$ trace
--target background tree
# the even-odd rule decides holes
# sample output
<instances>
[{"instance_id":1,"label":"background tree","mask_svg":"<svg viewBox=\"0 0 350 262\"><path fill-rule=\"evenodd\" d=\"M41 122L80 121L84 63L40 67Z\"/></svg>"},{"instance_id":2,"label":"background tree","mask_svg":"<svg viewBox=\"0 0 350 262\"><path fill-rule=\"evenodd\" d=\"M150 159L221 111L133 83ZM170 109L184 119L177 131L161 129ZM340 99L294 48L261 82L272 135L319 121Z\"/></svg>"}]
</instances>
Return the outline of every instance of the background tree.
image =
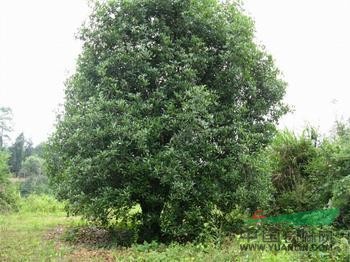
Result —
<instances>
[{"instance_id":1,"label":"background tree","mask_svg":"<svg viewBox=\"0 0 350 262\"><path fill-rule=\"evenodd\" d=\"M330 137L320 137L315 129L311 128L305 129L303 133L298 136L290 131L279 132L266 152L270 163L274 188L274 201L270 210L273 215L298 212L333 207L340 209L340 214L333 226L335 226L349 229L350 215L349 209L350 205L350 128L348 122L337 122L334 134Z\"/></svg>"},{"instance_id":2,"label":"background tree","mask_svg":"<svg viewBox=\"0 0 350 262\"><path fill-rule=\"evenodd\" d=\"M38 157L34 156L31 156L27 158L23 163L19 173L19 176L24 178L32 176L38 176L43 175L44 172L43 171L44 160Z\"/></svg>"},{"instance_id":3,"label":"background tree","mask_svg":"<svg viewBox=\"0 0 350 262\"><path fill-rule=\"evenodd\" d=\"M43 142L39 144L34 147L32 151L32 155L34 155L38 157L43 158L44 156L45 145L47 145Z\"/></svg>"},{"instance_id":4,"label":"background tree","mask_svg":"<svg viewBox=\"0 0 350 262\"><path fill-rule=\"evenodd\" d=\"M32 143L31 139L26 139L24 145L24 150L23 161L27 159L29 157L33 155L34 151L33 142Z\"/></svg>"},{"instance_id":5,"label":"background tree","mask_svg":"<svg viewBox=\"0 0 350 262\"><path fill-rule=\"evenodd\" d=\"M10 154L10 161L9 159L10 167L10 171L16 175L14 176L18 176L21 168L24 157L24 152L25 138L23 133L21 133L15 140L14 144L9 148Z\"/></svg>"},{"instance_id":6,"label":"background tree","mask_svg":"<svg viewBox=\"0 0 350 262\"><path fill-rule=\"evenodd\" d=\"M343 122L339 121L336 122L334 135L332 140L333 152L327 159L328 166L322 165L326 167L317 171L324 173L328 178L328 191L331 191L331 198L327 206L340 208L340 215L335 224L336 226L348 229L350 228L350 157L350 120L348 120Z\"/></svg>"},{"instance_id":7,"label":"background tree","mask_svg":"<svg viewBox=\"0 0 350 262\"><path fill-rule=\"evenodd\" d=\"M161 239L191 240L202 232L204 223L210 218L213 209L226 212L237 206L255 208L268 203L270 183L268 175L257 155L273 137L276 122L287 110L281 101L285 92L285 83L279 79L279 72L268 54L254 42L254 29L252 20L242 13L237 6L214 0L193 1L189 0L149 0L119 1L115 0L96 4L89 21L81 30L80 39L84 41L83 51L79 59L76 72L67 82L65 110L49 143L47 158L49 173L56 184L60 198L69 199L71 211L84 215L91 219L106 224L109 218L126 215L125 211L138 204L142 208L140 235L141 240Z\"/></svg>"},{"instance_id":8,"label":"background tree","mask_svg":"<svg viewBox=\"0 0 350 262\"><path fill-rule=\"evenodd\" d=\"M15 188L12 184L9 179L10 178L10 174L8 166L8 157L7 153L2 150L0 150L0 211L1 213L10 211L17 208L17 204L18 198Z\"/></svg>"},{"instance_id":9,"label":"background tree","mask_svg":"<svg viewBox=\"0 0 350 262\"><path fill-rule=\"evenodd\" d=\"M0 107L0 151L4 146L4 144L6 139L9 139L9 134L12 130L11 124L12 118L12 111L10 108L6 107Z\"/></svg>"},{"instance_id":10,"label":"background tree","mask_svg":"<svg viewBox=\"0 0 350 262\"><path fill-rule=\"evenodd\" d=\"M11 172L15 174L15 176L19 176L20 171L22 166L22 164L26 159L32 155L34 151L33 144L31 140L26 139L23 133L21 133L16 139L13 145L9 148L10 154L10 168Z\"/></svg>"},{"instance_id":11,"label":"background tree","mask_svg":"<svg viewBox=\"0 0 350 262\"><path fill-rule=\"evenodd\" d=\"M19 173L19 176L25 178L25 181L21 183L20 190L22 196L27 196L30 194L46 194L51 193L49 186L47 177L44 170L44 160L39 157L35 156L30 156L23 162L22 167Z\"/></svg>"}]
</instances>

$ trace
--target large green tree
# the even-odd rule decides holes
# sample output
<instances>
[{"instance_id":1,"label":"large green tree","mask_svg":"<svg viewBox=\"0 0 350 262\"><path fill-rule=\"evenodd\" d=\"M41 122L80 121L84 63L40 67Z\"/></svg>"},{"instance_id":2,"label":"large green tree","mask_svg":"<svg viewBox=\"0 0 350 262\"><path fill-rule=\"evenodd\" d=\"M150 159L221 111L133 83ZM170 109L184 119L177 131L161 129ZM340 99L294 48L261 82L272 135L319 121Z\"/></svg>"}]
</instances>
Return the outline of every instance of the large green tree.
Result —
<instances>
[{"instance_id":1,"label":"large green tree","mask_svg":"<svg viewBox=\"0 0 350 262\"><path fill-rule=\"evenodd\" d=\"M108 219L125 214L126 210L139 203L142 209L140 235L141 239L149 240L164 237L180 240L192 239L199 235L214 208L225 212L236 206L255 208L267 201L268 178L255 155L269 142L274 133L277 120L288 110L281 101L285 92L285 84L281 79L270 55L255 43L253 22L235 4L225 4L215 0L115 0L96 4L88 22L81 30L80 38L84 43L75 74L67 81L65 109L57 124L57 129L49 141L47 160L50 175L56 184L60 196L70 202L71 210L106 224Z\"/></svg>"}]
</instances>

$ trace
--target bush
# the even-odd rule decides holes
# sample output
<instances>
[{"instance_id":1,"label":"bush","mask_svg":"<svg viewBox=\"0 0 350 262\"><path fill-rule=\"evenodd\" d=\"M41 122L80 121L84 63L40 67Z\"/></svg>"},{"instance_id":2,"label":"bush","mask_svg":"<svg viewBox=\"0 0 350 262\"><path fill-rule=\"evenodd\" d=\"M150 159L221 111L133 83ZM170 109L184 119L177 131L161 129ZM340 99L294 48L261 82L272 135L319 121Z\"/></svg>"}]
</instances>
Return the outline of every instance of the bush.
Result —
<instances>
[{"instance_id":1,"label":"bush","mask_svg":"<svg viewBox=\"0 0 350 262\"><path fill-rule=\"evenodd\" d=\"M44 160L36 156L28 156L30 157L26 158L19 172L19 176L23 178L25 178L33 176L39 176L44 174L43 165L44 167Z\"/></svg>"},{"instance_id":2,"label":"bush","mask_svg":"<svg viewBox=\"0 0 350 262\"><path fill-rule=\"evenodd\" d=\"M316 209L321 209L326 207L331 195L332 188L331 184L334 177L331 166L332 161L336 148L333 142L326 139L321 140L316 130L308 126L299 137L290 131L286 130L278 133L267 152L269 156L272 167L272 181L275 189L272 213L277 214L300 212Z\"/></svg>"},{"instance_id":3,"label":"bush","mask_svg":"<svg viewBox=\"0 0 350 262\"><path fill-rule=\"evenodd\" d=\"M3 212L7 212L12 211L17 209L17 205L19 197L17 193L16 186L11 183L9 179L10 175L9 176L8 159L8 155L4 152L0 150L0 211Z\"/></svg>"},{"instance_id":4,"label":"bush","mask_svg":"<svg viewBox=\"0 0 350 262\"><path fill-rule=\"evenodd\" d=\"M25 181L21 183L20 188L20 192L22 197L26 197L31 194L39 194L37 195L44 194L50 194L52 191L49 186L49 184L48 177L44 175L39 175L37 176L32 176L26 179Z\"/></svg>"},{"instance_id":5,"label":"bush","mask_svg":"<svg viewBox=\"0 0 350 262\"><path fill-rule=\"evenodd\" d=\"M20 190L21 196L25 197L31 194L48 194L52 192L49 186L49 182L47 177L44 171L44 160L38 157L34 156L30 156L25 160L19 173L20 176L25 178L25 181L20 184Z\"/></svg>"},{"instance_id":6,"label":"bush","mask_svg":"<svg viewBox=\"0 0 350 262\"><path fill-rule=\"evenodd\" d=\"M338 181L335 184L333 192L333 196L331 200L330 205L331 207L335 207L340 209L340 215L336 221L336 225L340 227L344 227L348 229L350 229L350 175L349 175Z\"/></svg>"},{"instance_id":7,"label":"bush","mask_svg":"<svg viewBox=\"0 0 350 262\"><path fill-rule=\"evenodd\" d=\"M30 195L26 198L21 199L20 204L20 212L29 213L55 213L64 212L65 210L65 204L61 202L60 202L52 196L48 195Z\"/></svg>"}]
</instances>

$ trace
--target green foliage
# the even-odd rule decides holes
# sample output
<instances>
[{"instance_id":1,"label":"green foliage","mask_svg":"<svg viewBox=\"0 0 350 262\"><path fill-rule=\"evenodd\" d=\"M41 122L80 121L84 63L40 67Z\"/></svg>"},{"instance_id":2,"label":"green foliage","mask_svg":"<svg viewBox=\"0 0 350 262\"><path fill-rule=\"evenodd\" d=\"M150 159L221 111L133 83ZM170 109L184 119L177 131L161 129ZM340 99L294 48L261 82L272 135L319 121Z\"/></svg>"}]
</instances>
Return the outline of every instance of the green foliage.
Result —
<instances>
[{"instance_id":1,"label":"green foliage","mask_svg":"<svg viewBox=\"0 0 350 262\"><path fill-rule=\"evenodd\" d=\"M31 140L24 139L26 138L22 132L16 139L14 143L10 148L9 146L10 156L9 162L10 166L10 171L16 175L14 176L19 176L22 165L22 164L26 159L28 157L33 153L33 148Z\"/></svg>"},{"instance_id":2,"label":"green foliage","mask_svg":"<svg viewBox=\"0 0 350 262\"><path fill-rule=\"evenodd\" d=\"M350 244L348 239L343 237L342 238L338 238L334 246L334 252L330 253L332 254L327 254L329 258L329 260L336 261L349 261L350 259L350 254L349 252L350 248Z\"/></svg>"},{"instance_id":3,"label":"green foliage","mask_svg":"<svg viewBox=\"0 0 350 262\"><path fill-rule=\"evenodd\" d=\"M33 154L34 150L33 143L29 138L28 140L26 140L24 145L23 160L24 161Z\"/></svg>"},{"instance_id":4,"label":"green foliage","mask_svg":"<svg viewBox=\"0 0 350 262\"><path fill-rule=\"evenodd\" d=\"M350 229L350 214L349 210L350 206L350 127L349 122L337 122L336 127L336 132L334 138L335 149L330 162L329 174L330 174L332 180L329 184L332 190L330 205L334 207L340 207L341 213L337 221L336 225L340 227Z\"/></svg>"},{"instance_id":5,"label":"green foliage","mask_svg":"<svg viewBox=\"0 0 350 262\"><path fill-rule=\"evenodd\" d=\"M9 178L10 176L7 161L8 163L8 156L5 152L0 150L0 212L8 212L16 209L17 207L18 197L15 186L10 182Z\"/></svg>"},{"instance_id":6,"label":"green foliage","mask_svg":"<svg viewBox=\"0 0 350 262\"><path fill-rule=\"evenodd\" d=\"M24 157L24 152L25 138L23 133L21 133L16 139L13 145L9 148L10 152L10 158L9 162L10 164L10 168L11 172L18 176Z\"/></svg>"},{"instance_id":7,"label":"green foliage","mask_svg":"<svg viewBox=\"0 0 350 262\"><path fill-rule=\"evenodd\" d=\"M299 136L287 130L278 133L267 152L270 157L270 162L272 166L272 179L275 190L275 202L273 206L272 212L278 214L291 213L319 209L325 207L329 198L329 192L321 189L325 188L327 184L327 176L321 171L325 171L327 162L323 161L328 157L331 151L326 140L320 140L316 130L310 127L305 129L303 133Z\"/></svg>"},{"instance_id":8,"label":"green foliage","mask_svg":"<svg viewBox=\"0 0 350 262\"><path fill-rule=\"evenodd\" d=\"M316 148L313 141L310 137L303 135L299 137L287 130L278 133L271 146L272 151L271 152L272 162L274 166L274 174L273 178L274 184L278 192L282 192L291 191L295 189L297 185L301 183L301 180L308 177L307 166L313 159L316 155Z\"/></svg>"},{"instance_id":9,"label":"green foliage","mask_svg":"<svg viewBox=\"0 0 350 262\"><path fill-rule=\"evenodd\" d=\"M40 208L35 208L38 197L26 198L27 206L22 212L7 214L0 213L0 261L48 261L52 260L67 261L98 261L102 260L115 261L221 261L284 261L349 261L349 242L344 238L335 238L333 250L324 252L289 252L281 250L277 252L266 246L265 250L245 251L240 248L240 244L248 242L240 235L223 238L219 246L211 242L201 243L188 243L184 244L172 243L167 245L154 241L141 244L135 244L128 248L121 248L119 245L126 235L119 232L114 232L112 237L110 234L106 235L106 230L94 227L86 228L86 222L74 217L67 218L60 207L58 213L53 209L42 212ZM50 206L51 202L40 197L45 204ZM115 246L107 244L106 240Z\"/></svg>"},{"instance_id":10,"label":"green foliage","mask_svg":"<svg viewBox=\"0 0 350 262\"><path fill-rule=\"evenodd\" d=\"M22 196L27 196L32 193L37 194L49 194L51 191L49 184L48 178L44 171L44 160L36 156L30 156L25 160L19 173L19 176L25 178L25 181L21 183L20 188L20 192Z\"/></svg>"},{"instance_id":11,"label":"green foliage","mask_svg":"<svg viewBox=\"0 0 350 262\"><path fill-rule=\"evenodd\" d=\"M200 243L212 243L219 246L223 244L228 235L233 236L233 234L239 234L243 233L246 228L245 224L246 220L252 215L245 212L238 206L230 212L224 213L217 209L212 210L208 221L203 225L203 230L200 235L198 239Z\"/></svg>"},{"instance_id":12,"label":"green foliage","mask_svg":"<svg viewBox=\"0 0 350 262\"><path fill-rule=\"evenodd\" d=\"M335 173L336 178L342 178L346 176L350 175L350 121L342 123L338 122L336 127L337 129L334 140L334 144L336 145L336 149L332 159L333 169L332 171Z\"/></svg>"},{"instance_id":13,"label":"green foliage","mask_svg":"<svg viewBox=\"0 0 350 262\"><path fill-rule=\"evenodd\" d=\"M64 203L60 202L52 196L48 195L38 195L32 194L26 198L22 198L20 202L19 207L20 212L25 213L38 213L47 214L51 213L51 214L64 212Z\"/></svg>"},{"instance_id":14,"label":"green foliage","mask_svg":"<svg viewBox=\"0 0 350 262\"><path fill-rule=\"evenodd\" d=\"M67 218L63 212L55 213L29 212L23 212L16 212L4 214L0 212L0 261L72 261L72 259L63 259L63 257L71 252L72 248L68 247L62 243L56 242L56 237L59 237L59 233L64 227L73 226L79 221L77 218Z\"/></svg>"},{"instance_id":15,"label":"green foliage","mask_svg":"<svg viewBox=\"0 0 350 262\"><path fill-rule=\"evenodd\" d=\"M20 186L20 190L21 196L25 197L31 194L39 194L37 195L44 194L49 194L53 193L49 185L48 177L45 175L40 175L38 176L32 176L28 178L23 182L22 182Z\"/></svg>"},{"instance_id":16,"label":"green foliage","mask_svg":"<svg viewBox=\"0 0 350 262\"><path fill-rule=\"evenodd\" d=\"M275 190L274 199L274 207L271 211L275 214L293 213L298 212L333 207L340 209L340 215L334 224L338 227L349 228L350 218L349 208L350 198L350 131L349 124L338 122L333 137L325 138L321 139L315 130L311 128L307 128L302 135L297 136L289 131L280 132L276 137L268 151L273 171L272 177Z\"/></svg>"},{"instance_id":17,"label":"green foliage","mask_svg":"<svg viewBox=\"0 0 350 262\"><path fill-rule=\"evenodd\" d=\"M210 220L212 209L229 212L237 206L254 209L267 203L269 199L270 179L259 157L260 150L266 146L274 134L277 121L288 110L281 101L285 92L285 84L279 77L279 72L268 54L255 44L253 22L235 4L225 4L215 0L195 1L159 0L117 0L103 2L96 5L88 23L82 28L80 36L84 43L83 51L79 59L76 72L67 82L65 109L58 122L56 131L49 141L47 159L49 174L56 185L59 198L69 200L70 211L107 225L109 218L122 216L135 205L141 205L140 240L167 239L186 241L198 237L203 230L203 225Z\"/></svg>"},{"instance_id":18,"label":"green foliage","mask_svg":"<svg viewBox=\"0 0 350 262\"><path fill-rule=\"evenodd\" d=\"M23 178L34 176L39 176L43 175L44 171L43 172L44 160L38 157L34 156L31 156L27 158L22 165L21 169L19 172L19 176Z\"/></svg>"},{"instance_id":19,"label":"green foliage","mask_svg":"<svg viewBox=\"0 0 350 262\"><path fill-rule=\"evenodd\" d=\"M349 175L340 180L335 183L333 191L333 195L330 203L332 207L335 207L340 209L341 210L341 214L338 220L337 221L337 225L343 227L350 229L350 175Z\"/></svg>"},{"instance_id":20,"label":"green foliage","mask_svg":"<svg viewBox=\"0 0 350 262\"><path fill-rule=\"evenodd\" d=\"M45 147L45 143L43 142L37 145L37 146L33 148L32 153L32 155L36 156L40 158L43 158L44 156Z\"/></svg>"}]
</instances>

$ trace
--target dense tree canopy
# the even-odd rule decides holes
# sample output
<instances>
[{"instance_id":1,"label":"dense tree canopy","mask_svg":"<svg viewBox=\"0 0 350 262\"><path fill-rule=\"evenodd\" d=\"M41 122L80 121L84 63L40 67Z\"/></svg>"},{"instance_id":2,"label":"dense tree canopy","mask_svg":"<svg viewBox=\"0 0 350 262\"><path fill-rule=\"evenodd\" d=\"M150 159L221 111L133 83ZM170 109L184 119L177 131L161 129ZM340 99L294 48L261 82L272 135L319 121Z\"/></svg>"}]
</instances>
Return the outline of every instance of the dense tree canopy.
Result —
<instances>
[{"instance_id":1,"label":"dense tree canopy","mask_svg":"<svg viewBox=\"0 0 350 262\"><path fill-rule=\"evenodd\" d=\"M266 174L263 163L256 155L270 140L274 133L277 121L287 110L281 101L285 91L285 84L281 79L270 55L255 43L253 22L235 5L222 3L216 0L115 0L96 4L89 20L81 31L80 38L84 41L83 51L79 58L76 72L67 82L64 113L59 117L56 131L49 141L47 159L50 175L55 183L61 197L69 200L72 211L104 223L110 218L120 216L135 205L140 205L142 209L140 235L141 239L167 238L185 240L198 236L214 208L227 212L237 205L252 208L266 204L268 197L269 178Z\"/></svg>"}]
</instances>

